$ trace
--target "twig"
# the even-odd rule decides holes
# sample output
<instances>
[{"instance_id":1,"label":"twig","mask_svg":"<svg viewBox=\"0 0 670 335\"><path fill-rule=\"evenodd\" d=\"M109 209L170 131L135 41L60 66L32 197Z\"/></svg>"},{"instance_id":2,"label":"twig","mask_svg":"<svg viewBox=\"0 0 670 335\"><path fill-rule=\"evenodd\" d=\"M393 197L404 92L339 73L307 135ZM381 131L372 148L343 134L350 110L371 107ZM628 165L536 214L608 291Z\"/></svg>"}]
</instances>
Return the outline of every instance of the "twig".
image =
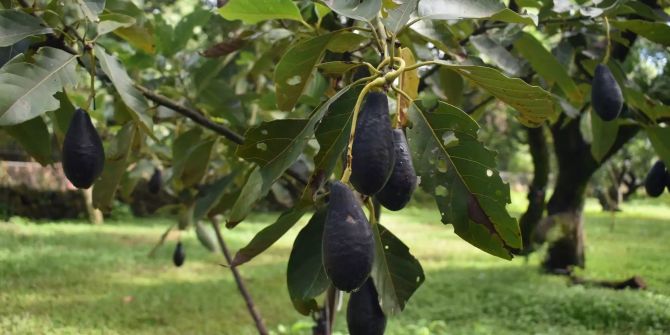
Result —
<instances>
[{"instance_id":1,"label":"twig","mask_svg":"<svg viewBox=\"0 0 670 335\"><path fill-rule=\"evenodd\" d=\"M227 248L222 235L221 234L218 219L213 217L211 220L212 225L215 231L219 246L233 275L238 288L246 303L247 308L255 323L257 329L260 335L268 335L269 333L258 311L255 306L254 302L245 285L236 267L229 265L232 264L232 259L229 251Z\"/></svg>"},{"instance_id":2,"label":"twig","mask_svg":"<svg viewBox=\"0 0 670 335\"><path fill-rule=\"evenodd\" d=\"M156 244L150 251L148 254L148 258L149 256L150 258L155 256L155 252L157 251L159 247L163 245L167 237L173 228L174 228L175 224L171 224L168 228L161 236L159 240Z\"/></svg>"}]
</instances>

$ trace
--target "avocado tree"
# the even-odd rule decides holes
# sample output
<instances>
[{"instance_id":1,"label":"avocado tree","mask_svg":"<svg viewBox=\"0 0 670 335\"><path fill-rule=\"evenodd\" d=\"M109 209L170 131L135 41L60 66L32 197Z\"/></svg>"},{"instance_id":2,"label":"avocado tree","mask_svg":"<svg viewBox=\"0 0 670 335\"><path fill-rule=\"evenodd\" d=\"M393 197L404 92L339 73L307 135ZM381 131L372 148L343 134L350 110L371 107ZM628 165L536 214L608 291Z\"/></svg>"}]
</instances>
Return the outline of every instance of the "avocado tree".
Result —
<instances>
[{"instance_id":1,"label":"avocado tree","mask_svg":"<svg viewBox=\"0 0 670 335\"><path fill-rule=\"evenodd\" d=\"M550 221L563 223L571 233L555 243L547 263L559 268L583 264L581 220L585 186L596 169L642 129L649 137L662 160L670 164L670 131L663 123L670 115L670 108L628 83L621 64L638 37L668 47L670 34L662 4L654 1L551 1L443 0L259 0L136 2L114 0L58 1L2 0L0 14L0 92L0 126L41 164L52 164L51 137L60 143L65 173L77 187L93 187L94 206L108 212L117 197L128 198L141 179L150 179L151 193L162 189L177 198L178 228L204 234L202 220L211 218L217 238L246 300L251 301L235 269L265 251L307 214L312 216L294 242L287 269L287 291L296 310L305 315L320 313L325 321L315 331L329 333L339 292L352 292L347 319L351 334L382 334L387 316L401 312L425 278L420 264L400 238L381 224L379 204L390 210L402 210L417 187L434 197L442 223L452 225L456 235L492 256L510 259L526 245L543 215L548 177L548 137L552 137L559 168L556 185L547 207ZM501 103L526 129L535 167L529 209L519 223L507 212L511 192L499 175L494 154L478 138L477 118L493 100ZM242 223L256 204L281 184L301 190L296 202L234 255L229 255L217 222L222 216L230 230ZM260 333L268 333L253 304L248 304ZM175 264L181 265L187 255L181 243L175 251ZM591 141L587 143L580 127L583 119L590 123ZM299 160L310 167L305 175L295 168Z\"/></svg>"}]
</instances>

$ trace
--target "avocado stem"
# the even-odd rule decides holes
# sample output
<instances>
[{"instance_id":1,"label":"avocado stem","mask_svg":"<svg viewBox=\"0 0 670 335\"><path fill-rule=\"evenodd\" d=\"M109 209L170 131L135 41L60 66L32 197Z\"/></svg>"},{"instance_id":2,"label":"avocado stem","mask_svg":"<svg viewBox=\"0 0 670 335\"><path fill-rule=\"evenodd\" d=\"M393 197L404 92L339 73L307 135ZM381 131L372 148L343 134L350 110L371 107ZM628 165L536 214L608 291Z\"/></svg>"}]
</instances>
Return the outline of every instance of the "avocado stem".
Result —
<instances>
[{"instance_id":1,"label":"avocado stem","mask_svg":"<svg viewBox=\"0 0 670 335\"><path fill-rule=\"evenodd\" d=\"M609 60L611 51L611 45L610 26L609 21L606 15L604 18L606 29L606 33L607 43L606 52L602 64L607 64Z\"/></svg>"}]
</instances>

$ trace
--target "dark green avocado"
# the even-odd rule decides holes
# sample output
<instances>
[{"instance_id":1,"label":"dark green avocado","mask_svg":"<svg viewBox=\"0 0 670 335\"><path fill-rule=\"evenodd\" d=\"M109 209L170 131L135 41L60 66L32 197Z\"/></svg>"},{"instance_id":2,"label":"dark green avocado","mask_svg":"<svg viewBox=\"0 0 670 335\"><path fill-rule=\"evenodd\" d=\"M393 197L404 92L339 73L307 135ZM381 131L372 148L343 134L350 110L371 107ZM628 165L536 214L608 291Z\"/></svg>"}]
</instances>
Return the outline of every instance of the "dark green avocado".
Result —
<instances>
[{"instance_id":1,"label":"dark green avocado","mask_svg":"<svg viewBox=\"0 0 670 335\"><path fill-rule=\"evenodd\" d=\"M359 193L366 195L372 195L380 191L387 181L393 168L395 154L393 146L393 137L389 119L388 98L384 92L373 92L368 94L359 115L352 151L352 168L350 182Z\"/></svg>"},{"instance_id":2,"label":"dark green avocado","mask_svg":"<svg viewBox=\"0 0 670 335\"><path fill-rule=\"evenodd\" d=\"M337 289L348 292L361 287L371 272L374 256L374 240L371 227L360 205L359 201L350 188L338 181L334 181L330 188L329 200L324 228L322 246L324 267L327 275Z\"/></svg>"},{"instance_id":3,"label":"dark green avocado","mask_svg":"<svg viewBox=\"0 0 670 335\"><path fill-rule=\"evenodd\" d=\"M86 189L90 187L100 175L104 169L105 155L101 139L92 123L89 115L83 109L77 109L74 113L64 139L62 151L62 161L64 173L69 181L76 187L82 189Z\"/></svg>"},{"instance_id":4,"label":"dark green avocado","mask_svg":"<svg viewBox=\"0 0 670 335\"><path fill-rule=\"evenodd\" d=\"M417 178L406 138L402 129L394 129L393 133L395 153L395 161L391 176L380 192L375 195L380 204L389 210L396 211L404 208L411 198L417 184Z\"/></svg>"},{"instance_id":5,"label":"dark green avocado","mask_svg":"<svg viewBox=\"0 0 670 335\"><path fill-rule=\"evenodd\" d=\"M618 117L623 107L623 98L622 91L609 68L603 64L598 64L595 71L592 83L591 101L593 108L603 121L612 121Z\"/></svg>"},{"instance_id":6,"label":"dark green avocado","mask_svg":"<svg viewBox=\"0 0 670 335\"><path fill-rule=\"evenodd\" d=\"M648 173L645 180L645 189L648 195L652 197L657 197L662 194L667 183L667 171L664 162L659 159L652 167Z\"/></svg>"},{"instance_id":7,"label":"dark green avocado","mask_svg":"<svg viewBox=\"0 0 670 335\"><path fill-rule=\"evenodd\" d=\"M185 252L181 241L180 240L177 244L173 254L173 262L175 266L180 267L182 266L185 260Z\"/></svg>"},{"instance_id":8,"label":"dark green avocado","mask_svg":"<svg viewBox=\"0 0 670 335\"><path fill-rule=\"evenodd\" d=\"M157 168L156 168L150 179L148 183L148 189L150 193L155 194L159 193L162 187L162 175L161 171Z\"/></svg>"},{"instance_id":9,"label":"dark green avocado","mask_svg":"<svg viewBox=\"0 0 670 335\"><path fill-rule=\"evenodd\" d=\"M347 308L347 324L350 335L383 335L386 325L386 318L380 306L377 292L372 279L370 277L366 282L358 291L352 293L349 300Z\"/></svg>"}]
</instances>

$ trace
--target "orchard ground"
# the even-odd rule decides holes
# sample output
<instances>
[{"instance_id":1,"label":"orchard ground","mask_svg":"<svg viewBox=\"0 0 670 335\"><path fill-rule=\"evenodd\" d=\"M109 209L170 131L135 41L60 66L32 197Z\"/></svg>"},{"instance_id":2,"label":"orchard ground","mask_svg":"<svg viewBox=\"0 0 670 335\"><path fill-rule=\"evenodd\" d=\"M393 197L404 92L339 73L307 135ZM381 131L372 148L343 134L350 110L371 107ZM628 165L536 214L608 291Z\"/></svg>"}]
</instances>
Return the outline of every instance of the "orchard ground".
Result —
<instances>
[{"instance_id":1,"label":"orchard ground","mask_svg":"<svg viewBox=\"0 0 670 335\"><path fill-rule=\"evenodd\" d=\"M435 209L413 207L398 213L383 212L382 222L405 241L424 266L427 279L400 316L393 318L388 325L388 334L670 334L670 195L658 200L636 200L624 205L624 212L614 216L601 212L595 203L589 202L586 209L587 269L578 273L586 278L619 280L635 275L643 276L650 288L646 291L619 291L568 285L565 278L543 275L537 270L541 254L508 262L483 253L454 235L451 227L440 224ZM148 252L171 221L167 219L137 219L109 221L104 226L92 226L82 222L34 223L14 218L8 223L0 223L0 334L256 334L228 268L219 265L224 261L220 254L207 252L197 241L192 230L183 234L187 257L184 267L175 268L170 261L177 236L173 233L154 258L147 258ZM275 334L310 334L311 320L294 311L289 300L285 280L286 261L294 238L307 217L267 252L240 269L265 320ZM277 214L255 215L234 230L223 232L231 249L236 250L250 240L257 231L276 218ZM338 315L336 328L341 335L346 333L344 308ZM523 196L516 194L514 204L523 204ZM518 205L510 209L518 214L524 207Z\"/></svg>"}]
</instances>

